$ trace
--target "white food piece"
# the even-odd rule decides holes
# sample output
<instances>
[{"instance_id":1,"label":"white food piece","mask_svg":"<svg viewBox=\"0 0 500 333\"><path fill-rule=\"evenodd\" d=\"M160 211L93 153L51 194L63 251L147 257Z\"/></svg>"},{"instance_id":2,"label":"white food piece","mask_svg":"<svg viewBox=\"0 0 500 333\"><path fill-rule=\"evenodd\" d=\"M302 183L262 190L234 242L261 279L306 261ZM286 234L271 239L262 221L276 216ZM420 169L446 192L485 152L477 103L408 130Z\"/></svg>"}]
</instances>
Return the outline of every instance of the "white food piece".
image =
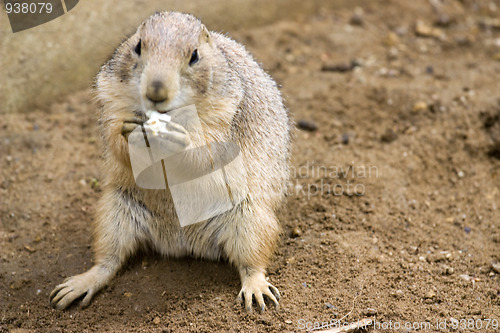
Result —
<instances>
[{"instance_id":1,"label":"white food piece","mask_svg":"<svg viewBox=\"0 0 500 333\"><path fill-rule=\"evenodd\" d=\"M152 131L153 135L158 135L161 133L167 133L168 131L166 127L166 123L171 121L171 116L167 114L163 114L158 112L154 110L150 110L146 112L146 114L149 119L148 121L144 123L144 127Z\"/></svg>"}]
</instances>

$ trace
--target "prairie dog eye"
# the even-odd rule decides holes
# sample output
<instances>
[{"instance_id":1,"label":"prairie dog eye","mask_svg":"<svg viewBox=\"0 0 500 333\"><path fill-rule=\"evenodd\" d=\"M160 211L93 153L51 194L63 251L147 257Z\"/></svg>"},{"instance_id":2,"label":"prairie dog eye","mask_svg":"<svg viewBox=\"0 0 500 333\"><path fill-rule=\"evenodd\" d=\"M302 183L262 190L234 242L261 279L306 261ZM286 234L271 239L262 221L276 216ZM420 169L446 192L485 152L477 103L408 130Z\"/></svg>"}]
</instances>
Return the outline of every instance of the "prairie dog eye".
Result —
<instances>
[{"instance_id":1,"label":"prairie dog eye","mask_svg":"<svg viewBox=\"0 0 500 333\"><path fill-rule=\"evenodd\" d=\"M189 62L189 65L192 66L198 62L199 60L198 50L196 49L195 49L192 54Z\"/></svg>"},{"instance_id":2,"label":"prairie dog eye","mask_svg":"<svg viewBox=\"0 0 500 333\"><path fill-rule=\"evenodd\" d=\"M134 51L136 54L140 56L141 54L141 38L136 46L135 45Z\"/></svg>"}]
</instances>

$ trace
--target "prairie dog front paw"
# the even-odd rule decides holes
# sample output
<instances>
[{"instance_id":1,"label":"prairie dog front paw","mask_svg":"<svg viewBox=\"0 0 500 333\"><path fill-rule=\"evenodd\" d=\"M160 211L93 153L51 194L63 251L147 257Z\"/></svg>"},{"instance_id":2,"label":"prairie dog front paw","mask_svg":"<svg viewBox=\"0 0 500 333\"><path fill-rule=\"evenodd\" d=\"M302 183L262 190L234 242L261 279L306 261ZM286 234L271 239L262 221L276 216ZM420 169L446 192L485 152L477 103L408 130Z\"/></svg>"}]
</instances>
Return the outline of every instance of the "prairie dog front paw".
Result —
<instances>
[{"instance_id":1,"label":"prairie dog front paw","mask_svg":"<svg viewBox=\"0 0 500 333\"><path fill-rule=\"evenodd\" d=\"M112 275L106 268L95 266L86 272L66 279L62 284L57 285L50 295L50 302L53 307L60 310L67 308L70 305L77 299L83 296L84 297L80 304L83 307L88 306L95 293L107 284Z\"/></svg>"},{"instance_id":2,"label":"prairie dog front paw","mask_svg":"<svg viewBox=\"0 0 500 333\"><path fill-rule=\"evenodd\" d=\"M172 121L167 122L162 122L160 126L147 126L147 123L142 126L138 126L129 134L128 138L129 146L134 147L150 147L154 156L170 156L183 151L189 148L192 142L188 131L181 125Z\"/></svg>"},{"instance_id":3,"label":"prairie dog front paw","mask_svg":"<svg viewBox=\"0 0 500 333\"><path fill-rule=\"evenodd\" d=\"M188 131L181 125L171 121L164 123L165 131L161 131L156 133L146 127L146 132L150 147L153 149L160 149L165 152L173 154L183 151L188 148L191 144L191 139Z\"/></svg>"}]
</instances>

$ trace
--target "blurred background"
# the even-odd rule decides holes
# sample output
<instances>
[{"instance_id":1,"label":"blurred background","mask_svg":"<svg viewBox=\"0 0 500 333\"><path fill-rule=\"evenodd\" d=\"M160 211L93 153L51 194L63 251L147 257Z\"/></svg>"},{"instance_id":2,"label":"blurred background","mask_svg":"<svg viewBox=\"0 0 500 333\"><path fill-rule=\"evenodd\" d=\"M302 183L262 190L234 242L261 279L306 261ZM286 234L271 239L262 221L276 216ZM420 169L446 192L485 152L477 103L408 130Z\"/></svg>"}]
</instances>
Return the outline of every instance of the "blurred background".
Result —
<instances>
[{"instance_id":1,"label":"blurred background","mask_svg":"<svg viewBox=\"0 0 500 333\"><path fill-rule=\"evenodd\" d=\"M3 10L0 16L0 72L2 79L0 89L0 114L36 107L45 107L47 102L66 93L90 86L99 68L110 56L118 44L135 30L144 19L155 11L167 9L192 13L201 18L211 29L225 32L233 30L261 26L275 20L287 18L292 19L312 13L321 7L326 8L333 6L333 1L312 0L308 1L290 0L267 1L263 0L213 0L208 6L204 0L185 1L173 0L152 0L108 1L88 0L79 2L77 6L63 16L42 25L13 34L6 14ZM343 6L353 6L356 1L335 1Z\"/></svg>"}]
</instances>

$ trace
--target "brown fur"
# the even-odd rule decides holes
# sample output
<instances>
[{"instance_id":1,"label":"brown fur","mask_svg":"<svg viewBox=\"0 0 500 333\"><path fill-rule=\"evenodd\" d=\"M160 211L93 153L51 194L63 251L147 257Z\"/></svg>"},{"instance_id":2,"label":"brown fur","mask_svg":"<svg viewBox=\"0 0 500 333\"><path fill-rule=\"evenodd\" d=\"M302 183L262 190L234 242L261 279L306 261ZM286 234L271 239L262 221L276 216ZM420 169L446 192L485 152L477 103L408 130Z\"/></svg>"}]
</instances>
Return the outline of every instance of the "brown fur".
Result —
<instances>
[{"instance_id":1,"label":"brown fur","mask_svg":"<svg viewBox=\"0 0 500 333\"><path fill-rule=\"evenodd\" d=\"M86 306L97 291L107 284L128 258L143 244L148 244L161 253L170 256L192 256L216 260L227 259L239 269L242 282L242 289L239 296L248 311L252 311L252 297L264 309L264 295L278 305L279 292L265 280L265 270L274 251L280 230L274 211L282 201L288 174L288 166L290 151L290 121L275 83L257 64L242 45L218 33L210 32L194 16L172 12L161 12L151 16L140 25L136 33L121 44L97 76L95 90L100 109L99 124L103 142L106 177L104 183L104 193L98 205L94 229L95 266L85 273L69 278L51 293L51 303L58 308L65 308L77 298L86 294L81 304ZM143 190L136 185L131 170L126 138L122 134L126 121L136 118L145 119L145 107L151 108L145 96L149 83L156 78L165 83L163 94L169 98L160 106L166 109L195 104L202 124L204 136L190 138L198 144L205 142L235 142L240 148L247 175L248 194L245 200L232 210L208 220L181 228L177 219L172 199L168 190ZM189 60L195 48L199 53L199 62L190 67ZM141 43L141 56L133 52L140 39ZM196 165L196 155L188 163Z\"/></svg>"}]
</instances>

